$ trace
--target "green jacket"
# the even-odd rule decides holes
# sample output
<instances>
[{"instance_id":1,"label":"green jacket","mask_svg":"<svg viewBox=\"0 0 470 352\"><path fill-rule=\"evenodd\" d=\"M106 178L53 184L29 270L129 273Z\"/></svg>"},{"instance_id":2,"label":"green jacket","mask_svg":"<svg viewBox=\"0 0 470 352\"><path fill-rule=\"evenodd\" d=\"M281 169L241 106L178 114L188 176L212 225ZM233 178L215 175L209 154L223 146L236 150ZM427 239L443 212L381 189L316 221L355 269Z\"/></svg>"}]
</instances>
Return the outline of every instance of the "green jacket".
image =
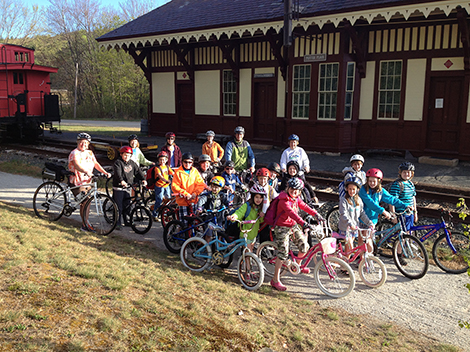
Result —
<instances>
[{"instance_id":1,"label":"green jacket","mask_svg":"<svg viewBox=\"0 0 470 352\"><path fill-rule=\"evenodd\" d=\"M259 217L258 210L252 207L250 212L246 218L244 218L246 211L247 211L248 203L244 203L239 209L235 211L234 215L236 216L238 220L255 220ZM252 241L255 239L259 231L260 225L263 221L264 217L259 219L255 224L243 224L242 227L243 230L249 229L251 228L247 235L247 238ZM244 236L242 232L240 232L240 238L243 238Z\"/></svg>"}]
</instances>

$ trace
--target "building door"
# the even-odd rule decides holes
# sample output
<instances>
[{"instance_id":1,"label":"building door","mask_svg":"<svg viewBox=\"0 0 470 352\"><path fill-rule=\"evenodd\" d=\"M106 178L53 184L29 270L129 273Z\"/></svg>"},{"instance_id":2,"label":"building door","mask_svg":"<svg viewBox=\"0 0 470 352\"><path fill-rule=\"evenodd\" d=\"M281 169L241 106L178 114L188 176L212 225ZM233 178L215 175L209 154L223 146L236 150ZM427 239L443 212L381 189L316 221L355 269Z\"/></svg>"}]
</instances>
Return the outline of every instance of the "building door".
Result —
<instances>
[{"instance_id":1,"label":"building door","mask_svg":"<svg viewBox=\"0 0 470 352\"><path fill-rule=\"evenodd\" d=\"M254 138L259 139L263 139L272 141L275 137L276 104L275 83L272 81L267 82L264 81L260 82L255 82L254 85Z\"/></svg>"},{"instance_id":2,"label":"building door","mask_svg":"<svg viewBox=\"0 0 470 352\"><path fill-rule=\"evenodd\" d=\"M457 152L459 143L459 131L461 122L465 117L462 111L463 99L462 95L464 82L463 77L435 77L431 79L429 110L426 145L427 149L451 152Z\"/></svg>"},{"instance_id":3,"label":"building door","mask_svg":"<svg viewBox=\"0 0 470 352\"><path fill-rule=\"evenodd\" d=\"M192 134L193 132L194 111L195 107L193 84L177 84L177 105L178 127L178 133Z\"/></svg>"}]
</instances>

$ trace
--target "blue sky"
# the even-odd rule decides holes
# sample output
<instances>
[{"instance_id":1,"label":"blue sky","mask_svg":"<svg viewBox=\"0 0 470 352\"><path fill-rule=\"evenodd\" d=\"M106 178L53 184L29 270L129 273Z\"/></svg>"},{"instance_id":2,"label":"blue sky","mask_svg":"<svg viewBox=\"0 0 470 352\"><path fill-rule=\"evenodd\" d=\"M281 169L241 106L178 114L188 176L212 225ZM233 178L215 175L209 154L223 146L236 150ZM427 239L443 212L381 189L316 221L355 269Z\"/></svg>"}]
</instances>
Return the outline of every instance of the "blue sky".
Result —
<instances>
[{"instance_id":1,"label":"blue sky","mask_svg":"<svg viewBox=\"0 0 470 352\"><path fill-rule=\"evenodd\" d=\"M31 5L36 4L40 6L46 6L50 5L49 1L47 0L23 0L22 2L27 5ZM119 4L120 2L124 2L127 0L101 0L101 5L105 6L109 6L109 5L113 6L117 9L119 9ZM160 6L170 1L171 0L153 0L155 7L155 8Z\"/></svg>"}]
</instances>

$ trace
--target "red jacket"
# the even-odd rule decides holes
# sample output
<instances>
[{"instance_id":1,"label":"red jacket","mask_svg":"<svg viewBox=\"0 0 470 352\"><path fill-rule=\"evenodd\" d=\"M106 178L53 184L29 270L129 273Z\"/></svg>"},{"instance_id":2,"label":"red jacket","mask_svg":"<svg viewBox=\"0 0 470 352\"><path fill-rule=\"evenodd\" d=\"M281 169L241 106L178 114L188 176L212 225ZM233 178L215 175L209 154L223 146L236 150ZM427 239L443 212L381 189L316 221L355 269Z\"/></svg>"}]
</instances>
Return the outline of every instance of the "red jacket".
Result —
<instances>
[{"instance_id":1,"label":"red jacket","mask_svg":"<svg viewBox=\"0 0 470 352\"><path fill-rule=\"evenodd\" d=\"M277 210L277 216L279 217L275 225L276 226L291 227L298 223L303 226L305 222L298 214L299 208L304 211L311 215L316 216L317 212L308 206L300 197L296 198L293 198L284 191L282 191L279 196L279 200Z\"/></svg>"}]
</instances>

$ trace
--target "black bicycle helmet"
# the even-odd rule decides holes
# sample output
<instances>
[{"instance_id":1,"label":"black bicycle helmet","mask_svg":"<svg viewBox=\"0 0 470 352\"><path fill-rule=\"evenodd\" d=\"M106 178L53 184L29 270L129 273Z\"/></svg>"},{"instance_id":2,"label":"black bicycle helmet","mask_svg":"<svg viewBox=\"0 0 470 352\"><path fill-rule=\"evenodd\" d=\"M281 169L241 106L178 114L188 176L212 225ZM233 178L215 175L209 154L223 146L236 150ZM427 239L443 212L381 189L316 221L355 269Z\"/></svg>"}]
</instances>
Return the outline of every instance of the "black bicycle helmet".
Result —
<instances>
[{"instance_id":1,"label":"black bicycle helmet","mask_svg":"<svg viewBox=\"0 0 470 352\"><path fill-rule=\"evenodd\" d=\"M410 171L415 171L415 167L412 163L407 161L408 162L404 162L399 165L399 171L409 170Z\"/></svg>"},{"instance_id":2,"label":"black bicycle helmet","mask_svg":"<svg viewBox=\"0 0 470 352\"><path fill-rule=\"evenodd\" d=\"M131 142L133 140L138 140L138 136L136 134L132 134L128 137L128 141Z\"/></svg>"},{"instance_id":3,"label":"black bicycle helmet","mask_svg":"<svg viewBox=\"0 0 470 352\"><path fill-rule=\"evenodd\" d=\"M235 167L235 163L234 162L229 160L230 161L226 161L224 167L224 168L229 167L233 168Z\"/></svg>"},{"instance_id":4,"label":"black bicycle helmet","mask_svg":"<svg viewBox=\"0 0 470 352\"><path fill-rule=\"evenodd\" d=\"M286 166L287 169L289 169L289 167L293 165L294 166L296 167L298 173L299 169L300 171L300 166L298 162L294 160L292 160L288 162Z\"/></svg>"},{"instance_id":5,"label":"black bicycle helmet","mask_svg":"<svg viewBox=\"0 0 470 352\"><path fill-rule=\"evenodd\" d=\"M189 152L185 153L182 156L182 161L187 160L191 160L193 161L194 159L193 155Z\"/></svg>"},{"instance_id":6,"label":"black bicycle helmet","mask_svg":"<svg viewBox=\"0 0 470 352\"><path fill-rule=\"evenodd\" d=\"M88 133L82 132L77 135L77 140L82 140L84 139L90 142L91 141L91 137Z\"/></svg>"},{"instance_id":7,"label":"black bicycle helmet","mask_svg":"<svg viewBox=\"0 0 470 352\"><path fill-rule=\"evenodd\" d=\"M281 169L279 164L275 162L271 162L268 166L267 169L273 172L277 172L275 173L281 174Z\"/></svg>"},{"instance_id":8,"label":"black bicycle helmet","mask_svg":"<svg viewBox=\"0 0 470 352\"><path fill-rule=\"evenodd\" d=\"M294 177L290 179L289 179L287 183L287 186L290 188L297 190L302 190L304 187L304 183L300 178Z\"/></svg>"}]
</instances>

